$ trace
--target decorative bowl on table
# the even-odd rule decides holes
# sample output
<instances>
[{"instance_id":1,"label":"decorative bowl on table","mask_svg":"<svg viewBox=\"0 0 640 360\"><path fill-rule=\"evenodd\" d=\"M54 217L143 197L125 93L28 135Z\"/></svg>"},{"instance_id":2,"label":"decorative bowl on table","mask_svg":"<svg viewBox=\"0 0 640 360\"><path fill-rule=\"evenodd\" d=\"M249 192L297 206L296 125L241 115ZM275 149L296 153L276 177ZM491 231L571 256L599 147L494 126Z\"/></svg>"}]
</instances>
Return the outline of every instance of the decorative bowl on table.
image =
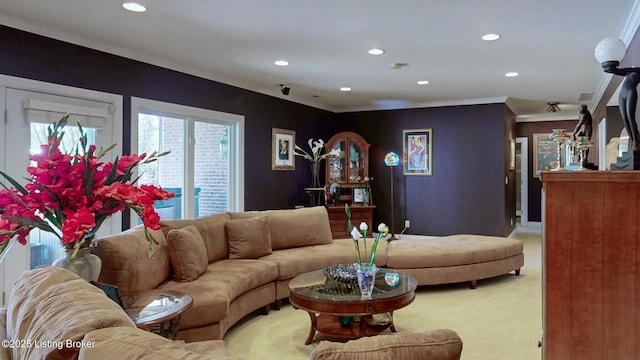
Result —
<instances>
[{"instance_id":1,"label":"decorative bowl on table","mask_svg":"<svg viewBox=\"0 0 640 360\"><path fill-rule=\"evenodd\" d=\"M323 270L324 275L329 279L333 280L337 282L348 284L357 284L357 276L356 272L358 263L353 263L351 264L339 264L330 266L324 269Z\"/></svg>"}]
</instances>

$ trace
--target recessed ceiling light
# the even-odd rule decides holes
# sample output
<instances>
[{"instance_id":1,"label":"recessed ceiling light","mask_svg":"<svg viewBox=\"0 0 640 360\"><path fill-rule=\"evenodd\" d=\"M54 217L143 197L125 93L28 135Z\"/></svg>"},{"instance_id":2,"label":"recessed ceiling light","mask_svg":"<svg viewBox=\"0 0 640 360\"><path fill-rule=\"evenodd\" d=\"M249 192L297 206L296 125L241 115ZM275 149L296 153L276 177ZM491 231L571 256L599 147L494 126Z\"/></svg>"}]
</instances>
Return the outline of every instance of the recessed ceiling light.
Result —
<instances>
[{"instance_id":1,"label":"recessed ceiling light","mask_svg":"<svg viewBox=\"0 0 640 360\"><path fill-rule=\"evenodd\" d=\"M352 89L349 87L342 87L341 86L340 91L347 92L351 91Z\"/></svg>"},{"instance_id":2,"label":"recessed ceiling light","mask_svg":"<svg viewBox=\"0 0 640 360\"><path fill-rule=\"evenodd\" d=\"M144 12L146 11L146 7L138 3L134 2L126 2L122 4L123 7L128 10L134 12Z\"/></svg>"},{"instance_id":3,"label":"recessed ceiling light","mask_svg":"<svg viewBox=\"0 0 640 360\"><path fill-rule=\"evenodd\" d=\"M489 33L482 36L482 40L487 41L494 41L500 39L501 36L498 34L493 33Z\"/></svg>"},{"instance_id":4,"label":"recessed ceiling light","mask_svg":"<svg viewBox=\"0 0 640 360\"><path fill-rule=\"evenodd\" d=\"M280 66L288 66L289 64L289 62L285 60L278 60L274 62L275 65Z\"/></svg>"},{"instance_id":5,"label":"recessed ceiling light","mask_svg":"<svg viewBox=\"0 0 640 360\"><path fill-rule=\"evenodd\" d=\"M416 82L418 83L416 84L421 85L427 85L431 82L427 80L420 80Z\"/></svg>"},{"instance_id":6,"label":"recessed ceiling light","mask_svg":"<svg viewBox=\"0 0 640 360\"><path fill-rule=\"evenodd\" d=\"M505 76L508 77L515 77L519 76L519 73L517 72L509 72L505 73Z\"/></svg>"},{"instance_id":7,"label":"recessed ceiling light","mask_svg":"<svg viewBox=\"0 0 640 360\"><path fill-rule=\"evenodd\" d=\"M385 51L381 49L375 48L368 50L368 53L372 55L380 55L384 53Z\"/></svg>"}]
</instances>

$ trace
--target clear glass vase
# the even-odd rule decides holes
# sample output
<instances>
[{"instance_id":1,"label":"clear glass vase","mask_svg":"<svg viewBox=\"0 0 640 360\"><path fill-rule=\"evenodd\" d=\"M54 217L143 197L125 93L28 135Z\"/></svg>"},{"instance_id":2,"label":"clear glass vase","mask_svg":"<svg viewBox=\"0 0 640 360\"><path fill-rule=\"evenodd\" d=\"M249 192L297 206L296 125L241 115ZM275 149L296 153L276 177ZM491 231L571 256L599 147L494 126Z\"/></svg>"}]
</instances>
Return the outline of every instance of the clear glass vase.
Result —
<instances>
[{"instance_id":1,"label":"clear glass vase","mask_svg":"<svg viewBox=\"0 0 640 360\"><path fill-rule=\"evenodd\" d=\"M73 260L69 259L73 251L69 250L65 250L65 254L61 257L55 260L52 264L52 266L64 268L73 272L82 278L88 281L97 281L100 275L102 262L100 257L92 253L92 249L88 247L79 250L76 256Z\"/></svg>"},{"instance_id":2,"label":"clear glass vase","mask_svg":"<svg viewBox=\"0 0 640 360\"><path fill-rule=\"evenodd\" d=\"M376 265L372 265L368 264L359 264L359 265L356 271L357 275L358 284L361 294L361 299L366 300L372 299L372 294L378 269Z\"/></svg>"}]
</instances>

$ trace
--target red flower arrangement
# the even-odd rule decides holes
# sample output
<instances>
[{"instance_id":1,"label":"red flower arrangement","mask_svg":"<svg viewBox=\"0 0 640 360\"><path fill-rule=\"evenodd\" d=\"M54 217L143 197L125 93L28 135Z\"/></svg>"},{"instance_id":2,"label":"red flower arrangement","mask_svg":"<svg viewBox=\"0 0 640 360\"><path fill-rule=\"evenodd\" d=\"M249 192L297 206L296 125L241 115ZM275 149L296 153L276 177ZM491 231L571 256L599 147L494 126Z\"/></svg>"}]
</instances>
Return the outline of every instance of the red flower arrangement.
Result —
<instances>
[{"instance_id":1,"label":"red flower arrangement","mask_svg":"<svg viewBox=\"0 0 640 360\"><path fill-rule=\"evenodd\" d=\"M11 185L11 188L1 182L0 197L0 254L4 251L12 238L17 235L19 244L26 245L26 236L35 228L55 234L60 240L64 247L72 252L70 259L74 259L79 249L87 247L104 221L112 215L128 208L134 211L142 220L149 245L149 257L153 256L153 246L158 244L147 229L159 229L159 217L153 206L155 200L166 200L176 195L153 185L134 185L138 179L132 179L133 170L138 164L152 162L169 152L135 155L117 156L114 162L101 162L100 159L109 151L114 148L115 144L105 149L101 148L96 155L96 145L88 145L87 136L79 124L80 139L73 155L63 153L59 148L69 116L68 114L48 127L48 143L42 145L40 154L30 156L30 160L35 161L36 165L27 168L29 175L27 184L23 186L4 172L0 173Z\"/></svg>"}]
</instances>

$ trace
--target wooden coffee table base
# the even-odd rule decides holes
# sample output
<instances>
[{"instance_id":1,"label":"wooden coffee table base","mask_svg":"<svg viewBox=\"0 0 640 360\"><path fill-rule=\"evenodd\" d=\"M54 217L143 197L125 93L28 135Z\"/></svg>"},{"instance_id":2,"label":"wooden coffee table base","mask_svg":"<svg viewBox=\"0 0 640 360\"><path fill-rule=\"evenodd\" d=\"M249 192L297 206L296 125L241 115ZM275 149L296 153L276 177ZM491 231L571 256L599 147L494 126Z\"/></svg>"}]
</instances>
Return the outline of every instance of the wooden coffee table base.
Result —
<instances>
[{"instance_id":1,"label":"wooden coffee table base","mask_svg":"<svg viewBox=\"0 0 640 360\"><path fill-rule=\"evenodd\" d=\"M353 339L380 334L388 328L393 332L396 332L392 319L387 325L373 326L369 325L372 316L361 316L359 321L352 320L348 326L344 326L340 324L339 316L324 314L318 314L308 311L311 321L311 326L309 334L304 345L310 345L313 341L317 332L321 333L331 338L348 340ZM391 319L393 315L390 311Z\"/></svg>"},{"instance_id":2,"label":"wooden coffee table base","mask_svg":"<svg viewBox=\"0 0 640 360\"><path fill-rule=\"evenodd\" d=\"M311 325L305 345L311 344L317 332L324 334L331 338L342 339L354 339L379 334L389 328L392 332L396 331L393 322L393 312L410 304L415 298L416 280L410 274L395 272L388 269L379 269L371 298L363 299L358 288L353 286L347 286L332 279L328 279L321 269L302 274L292 279L289 283L290 294L289 301L294 308L306 311L310 315ZM359 321L353 321L347 326L342 326L339 317L359 317Z\"/></svg>"}]
</instances>

